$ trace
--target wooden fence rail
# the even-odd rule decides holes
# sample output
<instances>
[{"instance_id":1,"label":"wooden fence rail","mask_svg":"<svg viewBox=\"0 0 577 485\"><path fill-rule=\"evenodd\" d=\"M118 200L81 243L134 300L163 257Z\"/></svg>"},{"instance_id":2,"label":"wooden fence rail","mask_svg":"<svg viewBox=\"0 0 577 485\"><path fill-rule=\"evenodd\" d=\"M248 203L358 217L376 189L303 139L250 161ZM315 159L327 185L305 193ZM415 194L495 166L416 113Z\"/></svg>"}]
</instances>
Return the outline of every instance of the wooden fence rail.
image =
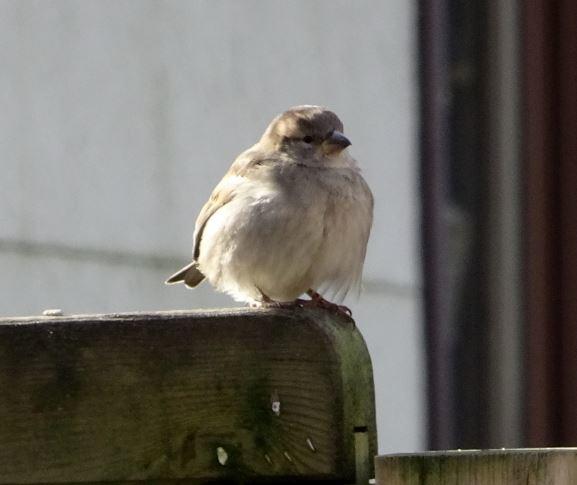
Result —
<instances>
[{"instance_id":1,"label":"wooden fence rail","mask_svg":"<svg viewBox=\"0 0 577 485\"><path fill-rule=\"evenodd\" d=\"M371 362L361 335L349 319L318 310L239 310L0 319L0 484L87 483L142 481L148 483L292 483L321 480L331 483L367 483L373 472L371 459L376 453L376 432Z\"/></svg>"},{"instance_id":2,"label":"wooden fence rail","mask_svg":"<svg viewBox=\"0 0 577 485\"><path fill-rule=\"evenodd\" d=\"M382 485L577 485L577 448L544 448L538 449L467 450L463 451L444 451L413 454L383 455L376 458L376 484Z\"/></svg>"}]
</instances>

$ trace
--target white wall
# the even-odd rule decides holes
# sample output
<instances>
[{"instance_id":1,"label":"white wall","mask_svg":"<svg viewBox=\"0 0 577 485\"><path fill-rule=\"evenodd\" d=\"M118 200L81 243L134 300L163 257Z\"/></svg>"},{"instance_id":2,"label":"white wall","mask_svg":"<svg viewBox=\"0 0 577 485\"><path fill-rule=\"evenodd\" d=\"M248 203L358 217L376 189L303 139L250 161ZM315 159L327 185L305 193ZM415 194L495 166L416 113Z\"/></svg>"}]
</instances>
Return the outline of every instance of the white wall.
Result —
<instances>
[{"instance_id":1,"label":"white wall","mask_svg":"<svg viewBox=\"0 0 577 485\"><path fill-rule=\"evenodd\" d=\"M0 269L0 314L35 314L55 306L69 313L151 310L233 305L229 298L215 294L207 284L197 291L162 286L163 279L189 259L193 225L197 212L236 154L256 141L272 116L293 105L306 103L326 105L338 113L376 197L376 218L366 265L365 293L359 301L348 301L367 340L374 361L381 452L417 450L424 445L424 380L417 228L415 9L412 1L284 1L14 0L0 2Z\"/></svg>"}]
</instances>

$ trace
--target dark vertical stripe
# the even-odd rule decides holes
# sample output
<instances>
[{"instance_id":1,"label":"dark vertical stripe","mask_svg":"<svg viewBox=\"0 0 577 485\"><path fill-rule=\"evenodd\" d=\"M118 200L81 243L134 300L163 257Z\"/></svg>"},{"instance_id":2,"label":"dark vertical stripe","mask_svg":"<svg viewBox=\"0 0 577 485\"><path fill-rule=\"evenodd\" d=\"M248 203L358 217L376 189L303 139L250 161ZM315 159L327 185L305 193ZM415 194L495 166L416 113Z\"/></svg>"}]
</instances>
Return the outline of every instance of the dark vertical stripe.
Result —
<instances>
[{"instance_id":1,"label":"dark vertical stripe","mask_svg":"<svg viewBox=\"0 0 577 485\"><path fill-rule=\"evenodd\" d=\"M554 113L556 85L555 62L555 19L554 0L526 0L524 4L524 100L525 163L526 259L526 285L528 325L528 343L527 356L528 380L527 384L528 442L531 446L544 446L556 444L557 438L556 395L556 372L555 350L560 345L556 325L555 304L557 263L555 245L556 213L555 192L556 152L555 117Z\"/></svg>"},{"instance_id":2,"label":"dark vertical stripe","mask_svg":"<svg viewBox=\"0 0 577 485\"><path fill-rule=\"evenodd\" d=\"M562 329L561 333L562 351L561 371L562 395L561 413L563 427L561 435L561 444L574 446L577 441L577 2L573 0L561 0L559 8L558 94L559 104L559 150L560 162L559 193L561 253L560 279L561 289L560 300Z\"/></svg>"},{"instance_id":3,"label":"dark vertical stripe","mask_svg":"<svg viewBox=\"0 0 577 485\"><path fill-rule=\"evenodd\" d=\"M449 96L448 35L448 6L446 0L421 0L420 5L419 39L421 108L420 151L421 165L420 169L422 202L421 210L422 230L422 246L424 270L424 289L427 353L428 391L428 415L430 448L445 448L451 445L453 434L453 387L451 361L446 357L451 354L451 329L447 328L449 312L446 292L447 282L443 260L444 251L447 246L446 235L441 218L443 204L446 198L446 173L449 154L448 125Z\"/></svg>"},{"instance_id":4,"label":"dark vertical stripe","mask_svg":"<svg viewBox=\"0 0 577 485\"><path fill-rule=\"evenodd\" d=\"M577 398L577 102L577 4L572 0L526 0L524 26L525 69L524 78L525 115L526 203L526 256L527 276L526 281L528 328L528 378L527 389L528 441L531 446L550 446L573 445L577 439L577 414L574 409Z\"/></svg>"}]
</instances>

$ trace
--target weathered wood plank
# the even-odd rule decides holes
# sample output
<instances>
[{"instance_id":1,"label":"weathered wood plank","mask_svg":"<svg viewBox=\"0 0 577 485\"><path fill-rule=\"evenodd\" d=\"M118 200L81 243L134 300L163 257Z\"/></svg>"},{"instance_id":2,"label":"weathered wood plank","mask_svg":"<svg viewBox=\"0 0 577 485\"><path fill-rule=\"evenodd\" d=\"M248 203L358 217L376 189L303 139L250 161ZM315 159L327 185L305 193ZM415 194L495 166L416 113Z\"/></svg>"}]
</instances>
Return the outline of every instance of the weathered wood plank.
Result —
<instances>
[{"instance_id":1,"label":"weathered wood plank","mask_svg":"<svg viewBox=\"0 0 577 485\"><path fill-rule=\"evenodd\" d=\"M376 481L378 485L571 485L577 484L577 448L545 448L541 449L522 449L478 450L429 452L420 454L406 454L378 456L375 461L376 471Z\"/></svg>"},{"instance_id":2,"label":"weathered wood plank","mask_svg":"<svg viewBox=\"0 0 577 485\"><path fill-rule=\"evenodd\" d=\"M362 337L349 320L318 310L241 310L26 318L0 320L0 483L86 482L177 479L254 480L258 478L300 478L355 481L355 427L369 429L368 461L377 452L371 363Z\"/></svg>"}]
</instances>

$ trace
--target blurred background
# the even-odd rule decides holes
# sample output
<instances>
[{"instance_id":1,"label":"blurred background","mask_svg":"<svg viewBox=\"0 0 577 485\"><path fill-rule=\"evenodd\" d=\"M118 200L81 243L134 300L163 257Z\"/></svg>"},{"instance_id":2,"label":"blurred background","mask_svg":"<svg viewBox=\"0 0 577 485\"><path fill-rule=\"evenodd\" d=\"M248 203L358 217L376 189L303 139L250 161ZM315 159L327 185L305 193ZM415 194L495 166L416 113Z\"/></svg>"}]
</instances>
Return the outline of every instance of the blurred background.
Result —
<instances>
[{"instance_id":1,"label":"blurred background","mask_svg":"<svg viewBox=\"0 0 577 485\"><path fill-rule=\"evenodd\" d=\"M0 232L0 313L4 316L41 314L44 309L60 308L67 314L185 309L234 306L234 302L205 285L194 291L162 285L167 276L189 261L195 216L236 155L257 141L270 119L296 104L323 104L338 113L375 198L375 221L367 255L363 295L347 300L367 341L374 365L380 453L433 448L577 444L577 321L577 165L575 96L577 12L570 0L537 1L377 0L212 1L158 0L0 0Z\"/></svg>"}]
</instances>

